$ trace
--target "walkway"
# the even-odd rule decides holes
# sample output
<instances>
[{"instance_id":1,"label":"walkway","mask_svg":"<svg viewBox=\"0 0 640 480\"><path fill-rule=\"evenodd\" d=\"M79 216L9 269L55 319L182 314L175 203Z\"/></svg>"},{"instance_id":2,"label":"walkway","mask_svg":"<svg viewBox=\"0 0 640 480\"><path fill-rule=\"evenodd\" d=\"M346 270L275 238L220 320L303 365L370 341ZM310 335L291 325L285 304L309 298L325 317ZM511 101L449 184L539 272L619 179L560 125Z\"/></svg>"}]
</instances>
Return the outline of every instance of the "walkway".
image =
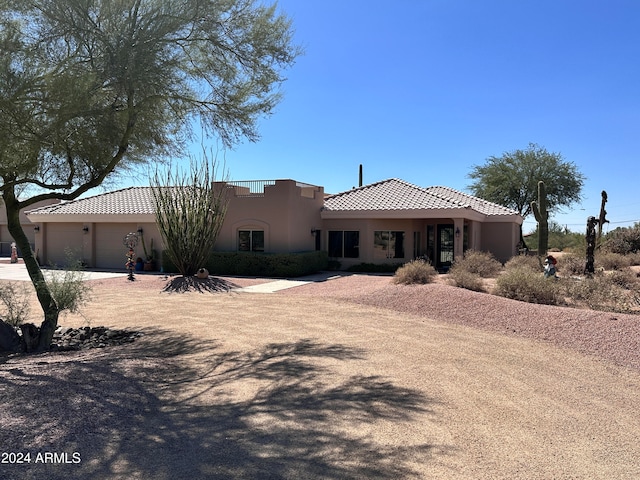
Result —
<instances>
[{"instance_id":1,"label":"walkway","mask_svg":"<svg viewBox=\"0 0 640 480\"><path fill-rule=\"evenodd\" d=\"M8 263L0 262L0 280L25 281L30 281L30 278L24 264L21 260L19 263ZM124 277L128 274L124 273L104 272L97 271L81 270L87 280L101 279L108 278ZM45 276L51 272L58 271L58 270L43 269Z\"/></svg>"}]
</instances>

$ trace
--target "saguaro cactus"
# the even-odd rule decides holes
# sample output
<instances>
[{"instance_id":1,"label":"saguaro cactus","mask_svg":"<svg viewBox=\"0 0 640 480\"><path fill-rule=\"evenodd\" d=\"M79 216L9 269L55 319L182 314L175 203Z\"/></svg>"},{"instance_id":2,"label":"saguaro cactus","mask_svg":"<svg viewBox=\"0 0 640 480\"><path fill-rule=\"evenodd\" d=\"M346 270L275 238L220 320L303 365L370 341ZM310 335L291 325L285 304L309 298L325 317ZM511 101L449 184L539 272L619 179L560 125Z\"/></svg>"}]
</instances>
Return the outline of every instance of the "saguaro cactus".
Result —
<instances>
[{"instance_id":1,"label":"saguaro cactus","mask_svg":"<svg viewBox=\"0 0 640 480\"><path fill-rule=\"evenodd\" d=\"M545 185L543 181L538 181L538 201L531 202L531 207L538 225L538 256L542 257L546 255L548 247L548 215Z\"/></svg>"}]
</instances>

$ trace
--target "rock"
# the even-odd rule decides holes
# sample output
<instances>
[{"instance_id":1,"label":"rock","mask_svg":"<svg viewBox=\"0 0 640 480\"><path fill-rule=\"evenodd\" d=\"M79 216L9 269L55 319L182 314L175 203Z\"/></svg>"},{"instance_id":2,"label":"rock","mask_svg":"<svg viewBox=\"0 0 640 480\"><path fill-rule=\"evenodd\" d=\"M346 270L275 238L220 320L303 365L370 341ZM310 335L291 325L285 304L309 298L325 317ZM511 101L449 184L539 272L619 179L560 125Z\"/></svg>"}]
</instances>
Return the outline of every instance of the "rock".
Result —
<instances>
[{"instance_id":1,"label":"rock","mask_svg":"<svg viewBox=\"0 0 640 480\"><path fill-rule=\"evenodd\" d=\"M22 350L22 346L20 337L18 333L15 328L7 323L0 319L0 351L6 351L14 353Z\"/></svg>"},{"instance_id":2,"label":"rock","mask_svg":"<svg viewBox=\"0 0 640 480\"><path fill-rule=\"evenodd\" d=\"M207 269L205 268L200 268L196 274L196 277L199 279L206 279L209 277L209 273Z\"/></svg>"}]
</instances>

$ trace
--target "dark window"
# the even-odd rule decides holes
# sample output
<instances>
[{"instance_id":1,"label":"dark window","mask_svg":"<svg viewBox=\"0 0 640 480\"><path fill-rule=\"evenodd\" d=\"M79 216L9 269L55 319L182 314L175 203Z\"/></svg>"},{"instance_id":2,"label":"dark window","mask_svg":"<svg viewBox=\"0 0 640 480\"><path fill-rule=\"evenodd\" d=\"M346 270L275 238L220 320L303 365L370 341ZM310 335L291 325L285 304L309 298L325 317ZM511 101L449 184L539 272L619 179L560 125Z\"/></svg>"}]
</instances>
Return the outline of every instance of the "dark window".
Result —
<instances>
[{"instance_id":1,"label":"dark window","mask_svg":"<svg viewBox=\"0 0 640 480\"><path fill-rule=\"evenodd\" d=\"M400 231L374 231L374 258L379 259L400 258L404 258L404 232Z\"/></svg>"},{"instance_id":2,"label":"dark window","mask_svg":"<svg viewBox=\"0 0 640 480\"><path fill-rule=\"evenodd\" d=\"M359 258L359 231L328 231L328 253L330 257L339 258Z\"/></svg>"},{"instance_id":3,"label":"dark window","mask_svg":"<svg viewBox=\"0 0 640 480\"><path fill-rule=\"evenodd\" d=\"M264 252L264 231L260 230L240 230L238 237L238 251Z\"/></svg>"}]
</instances>

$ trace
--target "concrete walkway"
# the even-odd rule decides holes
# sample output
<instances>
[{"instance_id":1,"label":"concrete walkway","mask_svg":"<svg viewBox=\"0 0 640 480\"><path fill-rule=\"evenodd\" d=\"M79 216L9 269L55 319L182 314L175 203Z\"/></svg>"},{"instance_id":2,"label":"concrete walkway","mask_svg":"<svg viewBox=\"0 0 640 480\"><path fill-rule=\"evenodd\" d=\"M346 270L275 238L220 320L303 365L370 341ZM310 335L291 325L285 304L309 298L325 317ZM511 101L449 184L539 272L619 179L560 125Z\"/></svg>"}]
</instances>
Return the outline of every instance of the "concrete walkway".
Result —
<instances>
[{"instance_id":1,"label":"concrete walkway","mask_svg":"<svg viewBox=\"0 0 640 480\"><path fill-rule=\"evenodd\" d=\"M0 262L0 280L25 281L30 281L30 278L24 264L20 259L19 263L8 263ZM124 273L105 272L84 270L82 272L87 280L122 277L124 277L128 274ZM45 276L59 270L43 269Z\"/></svg>"},{"instance_id":2,"label":"concrete walkway","mask_svg":"<svg viewBox=\"0 0 640 480\"><path fill-rule=\"evenodd\" d=\"M234 292L259 293L275 293L275 292L311 283L322 282L343 276L345 274L338 274L335 272L321 272L316 274L306 276L295 279L274 279L268 282L243 288L235 289Z\"/></svg>"}]
</instances>

